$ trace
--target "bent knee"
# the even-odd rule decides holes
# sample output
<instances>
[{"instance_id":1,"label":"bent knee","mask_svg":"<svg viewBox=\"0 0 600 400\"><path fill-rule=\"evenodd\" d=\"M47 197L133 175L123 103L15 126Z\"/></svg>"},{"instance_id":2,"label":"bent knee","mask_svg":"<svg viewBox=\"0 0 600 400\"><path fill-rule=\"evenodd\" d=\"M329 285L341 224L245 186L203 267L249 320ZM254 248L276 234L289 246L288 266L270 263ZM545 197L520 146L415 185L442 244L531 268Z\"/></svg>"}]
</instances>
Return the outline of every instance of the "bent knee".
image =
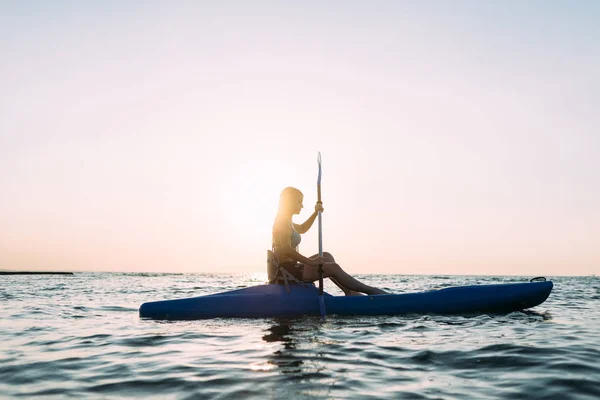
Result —
<instances>
[{"instance_id":1,"label":"bent knee","mask_svg":"<svg viewBox=\"0 0 600 400\"><path fill-rule=\"evenodd\" d=\"M324 260L327 262L334 262L335 260L332 254L328 252L324 252L323 255Z\"/></svg>"}]
</instances>

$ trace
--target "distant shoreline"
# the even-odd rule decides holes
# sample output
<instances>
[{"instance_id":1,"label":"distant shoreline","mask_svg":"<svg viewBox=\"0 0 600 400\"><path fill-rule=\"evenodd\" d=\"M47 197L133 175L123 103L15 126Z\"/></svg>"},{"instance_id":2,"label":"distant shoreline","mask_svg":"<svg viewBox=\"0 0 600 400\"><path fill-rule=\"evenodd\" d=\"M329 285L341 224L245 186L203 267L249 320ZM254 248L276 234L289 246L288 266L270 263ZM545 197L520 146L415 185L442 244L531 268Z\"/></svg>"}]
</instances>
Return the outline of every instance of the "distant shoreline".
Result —
<instances>
[{"instance_id":1,"label":"distant shoreline","mask_svg":"<svg viewBox=\"0 0 600 400\"><path fill-rule=\"evenodd\" d=\"M66 272L44 271L0 271L0 275L73 275L73 272Z\"/></svg>"}]
</instances>

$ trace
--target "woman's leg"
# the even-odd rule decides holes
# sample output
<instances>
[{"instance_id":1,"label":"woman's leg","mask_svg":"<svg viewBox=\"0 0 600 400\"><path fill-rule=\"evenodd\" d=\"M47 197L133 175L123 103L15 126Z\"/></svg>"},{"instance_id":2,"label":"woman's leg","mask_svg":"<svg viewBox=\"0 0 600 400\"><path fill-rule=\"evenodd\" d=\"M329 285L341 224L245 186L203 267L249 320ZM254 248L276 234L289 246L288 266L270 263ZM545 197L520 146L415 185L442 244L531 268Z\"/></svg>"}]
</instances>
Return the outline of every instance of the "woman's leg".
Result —
<instances>
[{"instance_id":1,"label":"woman's leg","mask_svg":"<svg viewBox=\"0 0 600 400\"><path fill-rule=\"evenodd\" d=\"M333 277L329 277L330 280L343 291L346 296L351 296L362 295L362 293L355 291L349 289L345 287L340 283ZM335 262L335 260L332 254L327 252L323 252L323 257L326 262ZM314 259L318 257L318 253L308 258ZM304 277L303 276L303 280L311 280ZM307 268L312 268L310 267L304 267Z\"/></svg>"},{"instance_id":2,"label":"woman's leg","mask_svg":"<svg viewBox=\"0 0 600 400\"><path fill-rule=\"evenodd\" d=\"M357 296L364 295L360 292L356 292L358 291L351 290L345 287L334 278L333 277L329 277L330 280L343 291L346 296Z\"/></svg>"},{"instance_id":3,"label":"woman's leg","mask_svg":"<svg viewBox=\"0 0 600 400\"><path fill-rule=\"evenodd\" d=\"M356 292L360 292L368 294L386 294L387 292L377 288L366 285L357 280L344 271L334 260L333 256L329 253L324 253L323 256L326 262L323 267L324 276L329 278L339 287L343 290L346 295L356 295ZM317 268L305 265L303 279L309 281L314 281L319 279Z\"/></svg>"}]
</instances>

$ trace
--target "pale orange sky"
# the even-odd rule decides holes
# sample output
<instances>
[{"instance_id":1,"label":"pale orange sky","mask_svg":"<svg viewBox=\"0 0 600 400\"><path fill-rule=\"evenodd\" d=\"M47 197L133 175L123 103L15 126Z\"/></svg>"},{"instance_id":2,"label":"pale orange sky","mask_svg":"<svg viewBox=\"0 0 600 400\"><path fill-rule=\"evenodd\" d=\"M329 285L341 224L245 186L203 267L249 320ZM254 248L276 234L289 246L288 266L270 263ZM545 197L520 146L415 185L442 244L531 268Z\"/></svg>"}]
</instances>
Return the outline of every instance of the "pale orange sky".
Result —
<instances>
[{"instance_id":1,"label":"pale orange sky","mask_svg":"<svg viewBox=\"0 0 600 400\"><path fill-rule=\"evenodd\" d=\"M575 275L600 274L600 134L600 46L600 5L592 2L572 3L390 2L309 2L300 7L286 2L168 3L128 2L73 4L58 1L31 7L20 3L0 5L0 146L0 269L48 269L90 271L229 272L262 271L279 193L286 186L296 186L305 193L305 209L296 222L307 219L316 200L317 152L323 153L324 247L351 273ZM306 255L317 252L317 227L304 236L299 250Z\"/></svg>"}]
</instances>

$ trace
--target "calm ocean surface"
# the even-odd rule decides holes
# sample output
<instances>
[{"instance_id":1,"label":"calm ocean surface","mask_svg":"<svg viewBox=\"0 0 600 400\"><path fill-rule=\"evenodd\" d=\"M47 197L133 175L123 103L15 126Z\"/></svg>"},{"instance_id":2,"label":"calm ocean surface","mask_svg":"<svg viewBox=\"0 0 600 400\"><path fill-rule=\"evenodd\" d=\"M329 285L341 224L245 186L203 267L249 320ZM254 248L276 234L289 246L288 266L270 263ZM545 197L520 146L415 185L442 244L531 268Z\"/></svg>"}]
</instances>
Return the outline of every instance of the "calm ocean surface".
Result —
<instances>
[{"instance_id":1,"label":"calm ocean surface","mask_svg":"<svg viewBox=\"0 0 600 400\"><path fill-rule=\"evenodd\" d=\"M412 399L495 398L527 399L544 398L569 399L600 399L600 277L548 277L556 284L548 300L531 311L497 315L457 316L416 315L376 317L327 317L323 322L318 318L240 320L224 319L178 322L161 322L139 319L138 306L145 301L196 296L262 283L265 276L221 274L142 274L82 273L71 276L0 276L0 398L154 398L158 399L233 398L408 398ZM460 285L526 281L526 277L505 277L358 275L366 282L399 293ZM333 285L325 284L331 295L340 293Z\"/></svg>"}]
</instances>

